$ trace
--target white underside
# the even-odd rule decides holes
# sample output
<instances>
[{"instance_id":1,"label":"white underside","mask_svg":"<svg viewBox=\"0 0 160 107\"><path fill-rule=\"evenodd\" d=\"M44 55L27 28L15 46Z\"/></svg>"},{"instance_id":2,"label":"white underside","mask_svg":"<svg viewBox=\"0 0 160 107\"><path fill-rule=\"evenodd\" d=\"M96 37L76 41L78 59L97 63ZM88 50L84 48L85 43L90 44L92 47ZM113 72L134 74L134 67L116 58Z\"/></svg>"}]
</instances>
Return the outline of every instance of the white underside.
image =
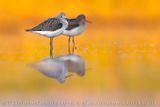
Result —
<instances>
[{"instance_id":1,"label":"white underside","mask_svg":"<svg viewBox=\"0 0 160 107\"><path fill-rule=\"evenodd\" d=\"M44 36L50 37L54 37L58 36L63 33L63 29L58 29L60 30L52 31L31 31L34 33Z\"/></svg>"},{"instance_id":2,"label":"white underside","mask_svg":"<svg viewBox=\"0 0 160 107\"><path fill-rule=\"evenodd\" d=\"M71 30L64 30L63 34L67 36L76 36L80 34L85 31L85 26L81 26L77 27Z\"/></svg>"}]
</instances>

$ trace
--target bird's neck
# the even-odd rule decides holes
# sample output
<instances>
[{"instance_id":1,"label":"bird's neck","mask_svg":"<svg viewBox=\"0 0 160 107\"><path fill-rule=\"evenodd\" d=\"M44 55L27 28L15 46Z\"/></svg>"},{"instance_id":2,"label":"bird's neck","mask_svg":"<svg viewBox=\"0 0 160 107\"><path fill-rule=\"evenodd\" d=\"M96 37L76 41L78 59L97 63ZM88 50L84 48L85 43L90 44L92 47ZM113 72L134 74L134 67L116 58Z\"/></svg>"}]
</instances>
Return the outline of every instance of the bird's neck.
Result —
<instances>
[{"instance_id":1,"label":"bird's neck","mask_svg":"<svg viewBox=\"0 0 160 107\"><path fill-rule=\"evenodd\" d=\"M65 19L61 18L60 20L61 20L63 24L63 28L66 29L68 26L68 21Z\"/></svg>"}]
</instances>

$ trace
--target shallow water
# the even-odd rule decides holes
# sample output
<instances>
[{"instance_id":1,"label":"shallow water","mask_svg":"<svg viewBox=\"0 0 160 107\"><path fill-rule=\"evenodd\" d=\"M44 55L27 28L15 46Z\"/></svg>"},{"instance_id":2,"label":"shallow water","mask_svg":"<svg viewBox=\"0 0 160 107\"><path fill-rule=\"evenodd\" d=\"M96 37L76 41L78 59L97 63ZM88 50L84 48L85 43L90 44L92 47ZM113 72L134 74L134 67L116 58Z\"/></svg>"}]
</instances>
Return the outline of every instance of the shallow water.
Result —
<instances>
[{"instance_id":1,"label":"shallow water","mask_svg":"<svg viewBox=\"0 0 160 107\"><path fill-rule=\"evenodd\" d=\"M159 61L160 55L160 45L159 28L155 29L140 29L136 28L132 29L128 28L107 28L107 30L103 28L94 28L90 27L82 36L75 37L77 50L76 48L74 54L79 56L72 59L81 58L77 60L78 64L73 66L75 60L71 60L72 58L68 57L68 43L67 45L68 38L64 36L61 36L54 39L54 60L50 59L49 54L49 39L44 37L29 33L23 32L17 34L9 35L0 35L0 69L1 73L0 78L0 91L1 95L8 96L16 96L20 95L33 97L34 95L37 96L46 95L61 96L61 98L69 98L72 100L79 100L84 98L97 98L97 96L101 97L107 95L111 92L111 93L118 92L115 96L119 96L120 92L140 92L141 94L144 92L157 98L158 93L160 89L160 83L159 85L160 77L160 59ZM78 63L83 59L85 66L80 64ZM71 62L65 63L66 59L68 62L68 58ZM72 96L77 96L76 99ZM93 99L94 102L98 99ZM66 64L65 67L61 65ZM58 71L65 71L61 73ZM37 66L32 66L34 64ZM53 68L52 66L57 66Z\"/></svg>"}]
</instances>

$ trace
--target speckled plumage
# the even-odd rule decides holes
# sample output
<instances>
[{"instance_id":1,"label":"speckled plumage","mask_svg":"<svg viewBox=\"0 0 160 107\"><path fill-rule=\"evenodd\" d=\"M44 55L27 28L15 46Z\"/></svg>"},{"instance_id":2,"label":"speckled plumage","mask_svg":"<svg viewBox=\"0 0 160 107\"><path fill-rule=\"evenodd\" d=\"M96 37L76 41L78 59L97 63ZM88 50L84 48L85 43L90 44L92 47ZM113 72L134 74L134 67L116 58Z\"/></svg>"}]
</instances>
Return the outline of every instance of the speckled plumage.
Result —
<instances>
[{"instance_id":1,"label":"speckled plumage","mask_svg":"<svg viewBox=\"0 0 160 107\"><path fill-rule=\"evenodd\" d=\"M27 31L54 31L58 29L62 28L62 23L59 22L61 21L57 18L50 18L48 19L36 26L30 29L26 30Z\"/></svg>"},{"instance_id":2,"label":"speckled plumage","mask_svg":"<svg viewBox=\"0 0 160 107\"><path fill-rule=\"evenodd\" d=\"M79 26L79 24L77 20L75 19L67 19L69 25L68 26L66 30L71 30Z\"/></svg>"}]
</instances>

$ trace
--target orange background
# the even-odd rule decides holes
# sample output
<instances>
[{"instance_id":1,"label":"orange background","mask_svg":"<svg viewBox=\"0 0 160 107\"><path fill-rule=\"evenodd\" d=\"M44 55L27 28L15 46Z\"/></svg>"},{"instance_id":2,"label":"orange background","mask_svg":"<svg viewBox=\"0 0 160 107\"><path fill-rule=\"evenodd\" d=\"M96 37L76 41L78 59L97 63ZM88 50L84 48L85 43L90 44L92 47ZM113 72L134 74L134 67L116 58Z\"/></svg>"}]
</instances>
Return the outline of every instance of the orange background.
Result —
<instances>
[{"instance_id":1,"label":"orange background","mask_svg":"<svg viewBox=\"0 0 160 107\"><path fill-rule=\"evenodd\" d=\"M159 28L160 20L160 1L158 0L67 0L19 0L11 1L0 0L0 74L0 93L19 90L20 91L25 92L29 90L33 91L56 90L74 90L78 90L82 91L91 90L98 92L109 90L119 90L123 89L134 90L160 90L159 80L160 82L160 53L160 32ZM58 13L62 11L66 13L67 17L72 18L82 13L86 15L88 20L92 21L92 23L87 25L86 32L75 38L77 47L76 54L80 55L85 59L87 67L85 78L76 78L76 76L69 78L63 86L59 85L55 80L46 78L35 70L26 66L26 65L49 56L49 39L44 37L37 36L37 35L25 32L25 29L30 28L50 17L55 17ZM67 37L59 37L54 40L54 54L55 56L67 54ZM44 87L41 87L43 83Z\"/></svg>"}]
</instances>

